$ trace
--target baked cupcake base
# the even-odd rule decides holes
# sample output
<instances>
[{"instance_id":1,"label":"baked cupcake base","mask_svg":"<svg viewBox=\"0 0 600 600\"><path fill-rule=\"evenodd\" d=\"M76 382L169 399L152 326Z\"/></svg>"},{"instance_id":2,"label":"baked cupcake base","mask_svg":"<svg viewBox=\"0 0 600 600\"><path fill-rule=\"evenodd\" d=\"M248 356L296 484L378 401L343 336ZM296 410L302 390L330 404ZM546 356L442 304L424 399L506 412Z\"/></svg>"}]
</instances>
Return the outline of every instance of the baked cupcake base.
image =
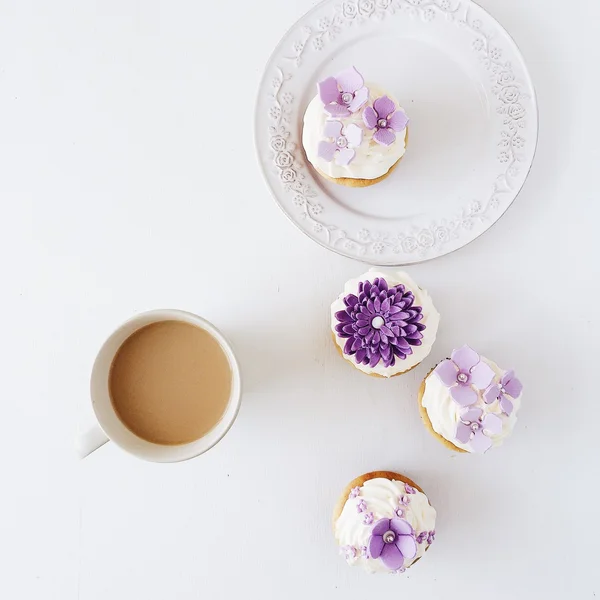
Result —
<instances>
[{"instance_id":1,"label":"baked cupcake base","mask_svg":"<svg viewBox=\"0 0 600 600\"><path fill-rule=\"evenodd\" d=\"M409 478L399 473L390 471L375 471L361 475L348 484L333 511L333 533L341 552L350 566L357 566L369 573L402 573L420 560L435 539L436 512L423 490Z\"/></svg>"},{"instance_id":2,"label":"baked cupcake base","mask_svg":"<svg viewBox=\"0 0 600 600\"><path fill-rule=\"evenodd\" d=\"M364 78L355 67L350 67L333 76L329 76L317 83L317 94L309 103L304 114L302 133L302 144L307 160L324 179L342 186L360 188L369 187L383 181L397 166L407 149L409 119L397 99L385 89L373 84L366 84Z\"/></svg>"},{"instance_id":3,"label":"baked cupcake base","mask_svg":"<svg viewBox=\"0 0 600 600\"><path fill-rule=\"evenodd\" d=\"M317 168L315 168L319 175L325 179L331 182L348 187L361 188L372 186L386 179L395 169L402 159L401 158L383 175L374 179L360 179L343 177L341 178L333 178L325 174Z\"/></svg>"},{"instance_id":4,"label":"baked cupcake base","mask_svg":"<svg viewBox=\"0 0 600 600\"><path fill-rule=\"evenodd\" d=\"M419 364L427 357L435 340L440 317L428 293L417 285L407 273L388 269L373 269L356 278L347 281L342 292L332 304L330 311L331 317L330 330L341 357L358 370L366 374L382 378L389 378L404 374Z\"/></svg>"},{"instance_id":5,"label":"baked cupcake base","mask_svg":"<svg viewBox=\"0 0 600 600\"><path fill-rule=\"evenodd\" d=\"M512 432L517 420L517 413L520 407L523 386L513 370L504 370L493 361L479 354L467 345L452 351L451 357L443 360L430 371L421 384L417 397L421 417L427 429L446 447L454 452L483 454L495 447L500 446Z\"/></svg>"}]
</instances>

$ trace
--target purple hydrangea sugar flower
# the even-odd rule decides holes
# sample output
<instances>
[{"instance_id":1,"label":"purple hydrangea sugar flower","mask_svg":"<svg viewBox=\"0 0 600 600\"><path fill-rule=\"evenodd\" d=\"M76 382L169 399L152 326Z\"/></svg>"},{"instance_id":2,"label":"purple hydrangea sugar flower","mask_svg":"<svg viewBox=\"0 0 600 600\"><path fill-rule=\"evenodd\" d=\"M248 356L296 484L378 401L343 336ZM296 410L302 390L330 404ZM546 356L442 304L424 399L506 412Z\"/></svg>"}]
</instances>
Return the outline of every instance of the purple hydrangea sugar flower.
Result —
<instances>
[{"instance_id":1,"label":"purple hydrangea sugar flower","mask_svg":"<svg viewBox=\"0 0 600 600\"><path fill-rule=\"evenodd\" d=\"M352 123L344 127L340 121L334 120L326 121L323 134L328 138L332 138L332 141L320 141L318 148L318 156L329 162L335 159L336 163L341 166L346 166L353 160L356 154L355 149L362 143L363 133L360 127Z\"/></svg>"},{"instance_id":2,"label":"purple hydrangea sugar flower","mask_svg":"<svg viewBox=\"0 0 600 600\"><path fill-rule=\"evenodd\" d=\"M420 533L419 533L416 538L417 543L420 544L424 543L428 538L429 532L425 531L424 531Z\"/></svg>"},{"instance_id":3,"label":"purple hydrangea sugar flower","mask_svg":"<svg viewBox=\"0 0 600 600\"><path fill-rule=\"evenodd\" d=\"M405 490L407 494L416 494L416 489L408 484L405 483Z\"/></svg>"},{"instance_id":4,"label":"purple hydrangea sugar flower","mask_svg":"<svg viewBox=\"0 0 600 600\"><path fill-rule=\"evenodd\" d=\"M363 498L357 504L356 506L358 514L359 513L361 513L367 510L367 505Z\"/></svg>"},{"instance_id":5,"label":"purple hydrangea sugar flower","mask_svg":"<svg viewBox=\"0 0 600 600\"><path fill-rule=\"evenodd\" d=\"M374 514L371 512L367 513L365 513L363 518L363 522L365 525L369 525L373 523L374 518Z\"/></svg>"},{"instance_id":6,"label":"purple hydrangea sugar flower","mask_svg":"<svg viewBox=\"0 0 600 600\"><path fill-rule=\"evenodd\" d=\"M470 408L463 412L460 417L460 421L457 426L456 433L456 439L463 444L469 443L472 450L477 453L485 453L492 445L492 441L489 436L500 434L502 430L502 420L496 414L487 414L484 418L482 409L478 408Z\"/></svg>"},{"instance_id":7,"label":"purple hydrangea sugar flower","mask_svg":"<svg viewBox=\"0 0 600 600\"><path fill-rule=\"evenodd\" d=\"M408 506L410 503L410 499L408 495L404 495L400 497L399 496L399 501L400 505L404 506Z\"/></svg>"},{"instance_id":8,"label":"purple hydrangea sugar flower","mask_svg":"<svg viewBox=\"0 0 600 600\"><path fill-rule=\"evenodd\" d=\"M430 546L435 540L435 536L436 534L435 530L431 530L433 531L430 531L427 537L427 542Z\"/></svg>"},{"instance_id":9,"label":"purple hydrangea sugar flower","mask_svg":"<svg viewBox=\"0 0 600 600\"><path fill-rule=\"evenodd\" d=\"M372 530L369 542L369 553L373 559L380 558L386 567L392 571L400 569L403 565L405 559L411 559L415 557L417 552L417 545L413 528L406 520L396 518L388 519L384 518L379 520L374 526Z\"/></svg>"},{"instance_id":10,"label":"purple hydrangea sugar flower","mask_svg":"<svg viewBox=\"0 0 600 600\"><path fill-rule=\"evenodd\" d=\"M373 138L378 144L389 146L395 142L396 138L395 132L400 132L404 130L408 124L409 120L405 113L401 110L396 111L396 105L389 97L384 96L375 100L372 107L368 105L363 112L363 120L366 126L371 130L376 129Z\"/></svg>"},{"instance_id":11,"label":"purple hydrangea sugar flower","mask_svg":"<svg viewBox=\"0 0 600 600\"><path fill-rule=\"evenodd\" d=\"M479 354L466 345L452 353L451 360L445 360L438 365L434 371L445 386L450 388L450 393L454 401L461 406L465 407L474 404L478 398L478 394L472 387L482 390L486 389L492 382L495 374L491 367L481 360Z\"/></svg>"},{"instance_id":12,"label":"purple hydrangea sugar flower","mask_svg":"<svg viewBox=\"0 0 600 600\"><path fill-rule=\"evenodd\" d=\"M351 67L341 72L335 77L329 77L317 84L319 96L324 105L324 110L331 115L337 117L346 117L356 112L367 102L369 94L368 88L364 87L364 80L361 74L357 71L355 67Z\"/></svg>"},{"instance_id":13,"label":"purple hydrangea sugar flower","mask_svg":"<svg viewBox=\"0 0 600 600\"><path fill-rule=\"evenodd\" d=\"M339 322L334 329L340 338L347 339L343 352L350 356L354 355L356 363L374 367L382 360L385 367L394 366L396 358L403 360L413 352L411 346L421 345L422 331L427 327L419 321L423 320L422 307L414 305L414 294L401 284L390 289L384 278L375 278L373 283L366 281L359 284L358 295L350 294L344 298L345 310L336 312L335 317Z\"/></svg>"},{"instance_id":14,"label":"purple hydrangea sugar flower","mask_svg":"<svg viewBox=\"0 0 600 600\"><path fill-rule=\"evenodd\" d=\"M522 392L523 386L519 379L515 377L514 371L511 370L505 373L500 380L500 385L493 383L488 387L484 393L484 401L489 405L498 399L501 410L508 416L513 412L513 403L509 398L509 396L514 399L519 397Z\"/></svg>"},{"instance_id":15,"label":"purple hydrangea sugar flower","mask_svg":"<svg viewBox=\"0 0 600 600\"><path fill-rule=\"evenodd\" d=\"M354 498L360 495L360 487L356 486L351 489L349 494L349 498Z\"/></svg>"}]
</instances>

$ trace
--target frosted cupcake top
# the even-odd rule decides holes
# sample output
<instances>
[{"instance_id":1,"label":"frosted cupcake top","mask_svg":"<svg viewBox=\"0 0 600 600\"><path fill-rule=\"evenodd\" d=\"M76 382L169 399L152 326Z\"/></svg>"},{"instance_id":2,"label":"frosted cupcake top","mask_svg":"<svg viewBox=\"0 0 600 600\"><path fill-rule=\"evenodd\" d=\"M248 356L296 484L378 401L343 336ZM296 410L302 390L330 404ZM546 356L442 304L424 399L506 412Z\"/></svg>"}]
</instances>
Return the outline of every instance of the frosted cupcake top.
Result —
<instances>
[{"instance_id":1,"label":"frosted cupcake top","mask_svg":"<svg viewBox=\"0 0 600 600\"><path fill-rule=\"evenodd\" d=\"M404 111L393 97L376 86L365 85L363 76L352 66L334 77L329 77L317 84L318 93L308 106L304 119L303 144L309 161L324 174L334 178L345 177L359 179L374 179L383 175L404 155L408 120Z\"/></svg>"},{"instance_id":2,"label":"frosted cupcake top","mask_svg":"<svg viewBox=\"0 0 600 600\"><path fill-rule=\"evenodd\" d=\"M363 372L388 377L404 372L418 364L428 355L435 340L440 317L427 293L414 282L407 273L399 271L384 272L371 270L360 277L347 282L344 291L331 306L331 327L336 343L342 352L343 357Z\"/></svg>"},{"instance_id":3,"label":"frosted cupcake top","mask_svg":"<svg viewBox=\"0 0 600 600\"><path fill-rule=\"evenodd\" d=\"M426 379L425 388L421 402L426 410L434 431L459 448L471 453L483 453L493 447L498 446L512 433L517 419L516 414L521 404L522 384L513 371L505 371L489 359L482 356L466 345L452 353L451 358L441 362Z\"/></svg>"},{"instance_id":4,"label":"frosted cupcake top","mask_svg":"<svg viewBox=\"0 0 600 600\"><path fill-rule=\"evenodd\" d=\"M341 552L351 566L359 566L371 573L402 573L425 553L435 538L436 511L429 503L426 495L404 482L381 478L375 478L367 481L361 486L352 489L340 515L334 523L335 536Z\"/></svg>"}]
</instances>

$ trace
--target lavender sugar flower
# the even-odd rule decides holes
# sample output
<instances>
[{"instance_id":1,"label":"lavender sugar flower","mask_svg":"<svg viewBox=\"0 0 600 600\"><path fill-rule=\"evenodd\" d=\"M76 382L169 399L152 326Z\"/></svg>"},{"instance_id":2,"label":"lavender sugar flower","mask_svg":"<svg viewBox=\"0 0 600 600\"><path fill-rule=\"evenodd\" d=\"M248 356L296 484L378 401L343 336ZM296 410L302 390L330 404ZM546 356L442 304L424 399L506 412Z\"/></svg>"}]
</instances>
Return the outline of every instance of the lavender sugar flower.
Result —
<instances>
[{"instance_id":1,"label":"lavender sugar flower","mask_svg":"<svg viewBox=\"0 0 600 600\"><path fill-rule=\"evenodd\" d=\"M405 560L414 558L417 553L417 543L415 537L415 533L412 527L406 520L393 518L389 519L382 518L372 527L372 533L369 542L369 552L372 558L381 560L387 568L394 571L402 568Z\"/></svg>"},{"instance_id":2,"label":"lavender sugar flower","mask_svg":"<svg viewBox=\"0 0 600 600\"><path fill-rule=\"evenodd\" d=\"M451 358L442 362L433 370L445 386L450 388L450 394L455 402L463 407L469 406L477 402L479 396L475 389L484 390L491 384L494 378L494 372L489 365L482 361L480 355L466 345L461 348L453 351Z\"/></svg>"},{"instance_id":3,"label":"lavender sugar flower","mask_svg":"<svg viewBox=\"0 0 600 600\"><path fill-rule=\"evenodd\" d=\"M394 143L396 139L395 132L401 132L405 130L409 120L405 113L401 109L397 110L394 102L386 96L384 96L375 100L373 107L368 106L364 109L363 116L364 122L368 129L375 130L373 137L374 140L381 145L388 146Z\"/></svg>"}]
</instances>

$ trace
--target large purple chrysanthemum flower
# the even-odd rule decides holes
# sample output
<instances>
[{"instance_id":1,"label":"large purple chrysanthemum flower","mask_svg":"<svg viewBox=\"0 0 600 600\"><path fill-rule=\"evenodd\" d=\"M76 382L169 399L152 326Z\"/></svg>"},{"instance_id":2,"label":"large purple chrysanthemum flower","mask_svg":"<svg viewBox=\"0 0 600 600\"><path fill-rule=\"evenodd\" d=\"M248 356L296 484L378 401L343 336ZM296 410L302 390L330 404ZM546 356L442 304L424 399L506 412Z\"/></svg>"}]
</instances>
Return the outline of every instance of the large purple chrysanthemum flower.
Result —
<instances>
[{"instance_id":1,"label":"large purple chrysanthemum flower","mask_svg":"<svg viewBox=\"0 0 600 600\"><path fill-rule=\"evenodd\" d=\"M346 309L335 314L336 319L340 322L334 327L338 336L347 339L344 349L345 354L355 356L356 363L374 367L382 360L385 367L393 366L397 357L402 360L412 353L412 346L421 345L422 333L426 326L420 322L423 318L422 307L414 305L414 294L401 284L390 288L384 278L375 278L373 283L366 281L359 284L358 296L351 293L344 298Z\"/></svg>"}]
</instances>

